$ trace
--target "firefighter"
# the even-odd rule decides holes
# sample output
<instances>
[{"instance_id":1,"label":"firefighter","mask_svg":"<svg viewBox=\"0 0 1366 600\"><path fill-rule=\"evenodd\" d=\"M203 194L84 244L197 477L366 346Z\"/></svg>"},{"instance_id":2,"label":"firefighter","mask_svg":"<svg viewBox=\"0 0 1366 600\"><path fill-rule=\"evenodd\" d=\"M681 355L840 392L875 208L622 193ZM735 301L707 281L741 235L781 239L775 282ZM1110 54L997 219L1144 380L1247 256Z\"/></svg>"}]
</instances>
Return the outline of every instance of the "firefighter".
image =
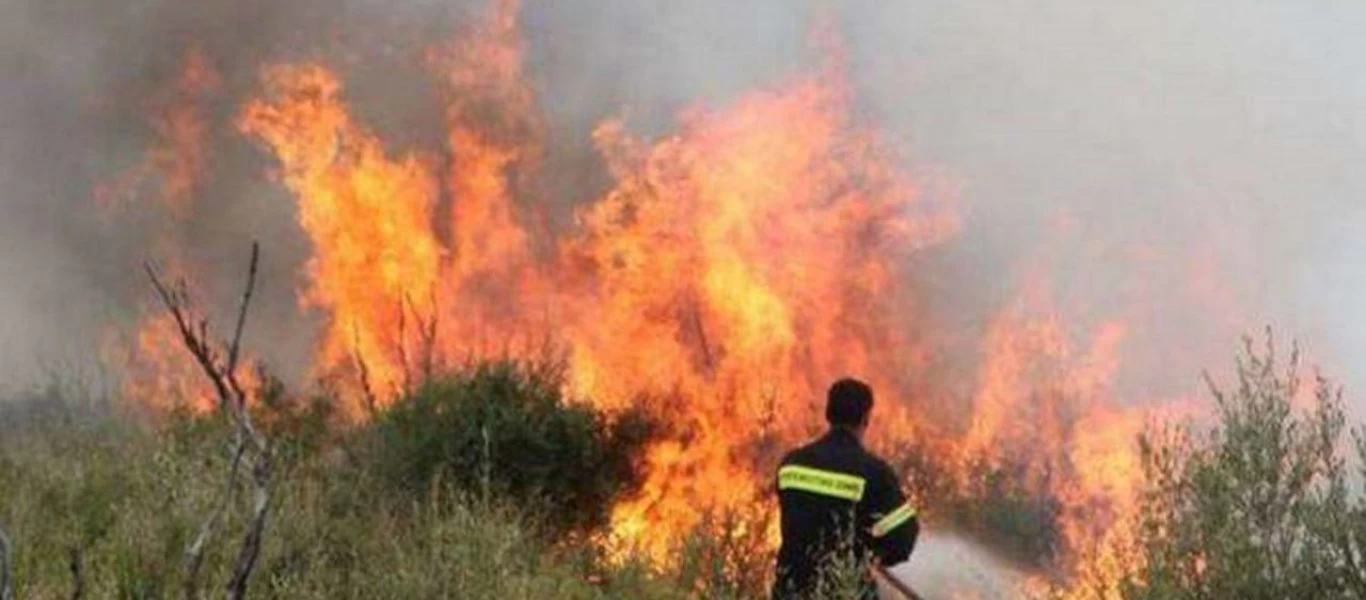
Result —
<instances>
[{"instance_id":1,"label":"firefighter","mask_svg":"<svg viewBox=\"0 0 1366 600\"><path fill-rule=\"evenodd\" d=\"M818 439L786 454L777 472L777 482L781 522L781 539L773 597L780 600L809 598L816 594L821 571L836 563L859 567L859 585L863 598L876 598L876 585L863 565L873 562L889 567L909 559L920 531L916 511L903 494L895 474L886 462L864 449L862 443L873 404L872 388L860 381L846 378L835 382L828 390L825 414L830 430Z\"/></svg>"}]
</instances>

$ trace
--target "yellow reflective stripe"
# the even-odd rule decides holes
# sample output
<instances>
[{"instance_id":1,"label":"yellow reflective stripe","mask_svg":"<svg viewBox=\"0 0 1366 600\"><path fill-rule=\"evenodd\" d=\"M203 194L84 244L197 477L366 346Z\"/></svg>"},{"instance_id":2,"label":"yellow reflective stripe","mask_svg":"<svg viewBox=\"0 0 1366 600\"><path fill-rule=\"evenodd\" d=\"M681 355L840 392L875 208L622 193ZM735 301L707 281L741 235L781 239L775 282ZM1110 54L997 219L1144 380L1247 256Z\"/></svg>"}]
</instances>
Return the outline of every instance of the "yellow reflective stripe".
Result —
<instances>
[{"instance_id":1,"label":"yellow reflective stripe","mask_svg":"<svg viewBox=\"0 0 1366 600\"><path fill-rule=\"evenodd\" d=\"M863 497L865 482L864 478L843 473L794 465L780 467L779 474L779 490L799 490L848 500L857 501Z\"/></svg>"},{"instance_id":2,"label":"yellow reflective stripe","mask_svg":"<svg viewBox=\"0 0 1366 600\"><path fill-rule=\"evenodd\" d=\"M905 503L873 524L871 532L874 537L882 537L903 524L910 519L916 516L917 511L909 503Z\"/></svg>"}]
</instances>

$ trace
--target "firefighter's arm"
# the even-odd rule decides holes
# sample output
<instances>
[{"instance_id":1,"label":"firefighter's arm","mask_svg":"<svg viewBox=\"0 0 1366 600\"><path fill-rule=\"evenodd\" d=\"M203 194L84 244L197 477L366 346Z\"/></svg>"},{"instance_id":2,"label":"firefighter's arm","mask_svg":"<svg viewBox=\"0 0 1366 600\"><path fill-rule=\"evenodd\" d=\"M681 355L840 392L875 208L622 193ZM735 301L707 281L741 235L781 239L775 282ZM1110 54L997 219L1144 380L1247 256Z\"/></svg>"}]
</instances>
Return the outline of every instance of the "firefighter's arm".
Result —
<instances>
[{"instance_id":1,"label":"firefighter's arm","mask_svg":"<svg viewBox=\"0 0 1366 600\"><path fill-rule=\"evenodd\" d=\"M880 464L875 482L873 502L873 521L869 530L873 543L873 548L883 565L890 566L907 560L914 549L920 530L916 508L907 500L893 471L886 464Z\"/></svg>"}]
</instances>

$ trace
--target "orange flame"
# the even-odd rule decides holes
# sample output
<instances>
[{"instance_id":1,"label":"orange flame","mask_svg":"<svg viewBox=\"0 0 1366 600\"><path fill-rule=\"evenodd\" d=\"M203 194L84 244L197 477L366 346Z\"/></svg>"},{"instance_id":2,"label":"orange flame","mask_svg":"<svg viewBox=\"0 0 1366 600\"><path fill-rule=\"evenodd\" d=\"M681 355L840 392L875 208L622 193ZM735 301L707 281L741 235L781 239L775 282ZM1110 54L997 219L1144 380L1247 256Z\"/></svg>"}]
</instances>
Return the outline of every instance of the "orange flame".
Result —
<instances>
[{"instance_id":1,"label":"orange flame","mask_svg":"<svg viewBox=\"0 0 1366 600\"><path fill-rule=\"evenodd\" d=\"M574 275L589 279L568 329L574 389L593 398L624 400L641 391L656 390L686 404L676 423L691 435L688 443L662 446L650 454L650 477L641 496L616 508L616 521L627 531L644 526L680 532L698 524L700 506L734 511L755 505L765 494L764 487L727 485L739 474L762 483L765 466L747 446L760 436L759 424L768 423L768 434L789 442L811 431L810 399L835 375L858 372L874 379L900 366L878 358L915 356L910 343L896 329L908 320L874 301L891 292L897 249L924 247L946 239L956 225L954 214L923 205L911 182L894 168L894 157L848 117L847 94L839 73L826 70L747 97L721 113L698 111L687 117L681 132L652 146L623 137L619 123L607 123L597 136L619 180L615 189L580 213L581 234L563 246L575 265L588 265Z\"/></svg>"},{"instance_id":2,"label":"orange flame","mask_svg":"<svg viewBox=\"0 0 1366 600\"><path fill-rule=\"evenodd\" d=\"M184 56L178 76L172 84L157 92L151 100L148 121L157 141L138 164L113 183L96 189L95 196L98 203L111 212L142 197L140 189L148 179L160 179L159 198L179 220L189 215L193 197L206 172L208 160L207 141L210 131L206 114L206 98L222 88L222 81L202 49L196 45L191 45Z\"/></svg>"},{"instance_id":3,"label":"orange flame","mask_svg":"<svg viewBox=\"0 0 1366 600\"><path fill-rule=\"evenodd\" d=\"M442 249L430 228L437 185L430 166L413 155L390 160L375 136L353 123L340 98L341 85L331 73L317 66L270 68L264 76L272 102L259 99L247 104L238 123L242 131L258 136L272 148L281 163L280 179L300 198L297 218L315 246L308 267L308 287L300 298L304 306L322 308L330 314L316 362L324 371L354 364L366 370L367 385L376 393L389 396L400 391L404 368L395 354L400 321L408 311L410 298L430 298L436 288Z\"/></svg>"},{"instance_id":4,"label":"orange flame","mask_svg":"<svg viewBox=\"0 0 1366 600\"><path fill-rule=\"evenodd\" d=\"M408 296L439 299L439 356L481 350L468 344L483 335L515 339L526 323L554 310L558 342L568 350L570 394L616 409L645 394L688 404L676 426L687 440L663 443L649 453L649 479L640 495L615 509L616 530L628 534L644 525L667 532L682 532L700 522L702 506L725 510L752 507L764 494L761 486L722 485L740 474L759 482L762 465L745 445L755 437L754 423L769 422L769 434L788 441L811 431L808 402L828 379L843 373L864 373L894 389L887 375L919 352L901 328L911 321L881 299L895 297L895 256L944 241L958 225L952 208L925 202L877 136L850 118L848 87L834 64L769 91L753 93L722 112L698 109L686 116L680 133L653 144L630 138L618 122L603 123L595 137L618 183L605 196L577 211L578 232L563 238L548 260L533 260L508 173L533 155L539 128L517 66L521 62L510 2L502 2L482 32L436 61L449 89L451 241L443 243L433 228L440 196L435 166L416 158L388 159L375 135L353 121L341 102L339 82L319 65L270 68L266 73L267 97L247 104L239 123L243 132L259 137L281 162L281 178L299 201L300 224L315 242L305 299L331 316L317 360L322 371L345 370L355 361L385 399L402 387L412 343L401 336Z\"/></svg>"},{"instance_id":5,"label":"orange flame","mask_svg":"<svg viewBox=\"0 0 1366 600\"><path fill-rule=\"evenodd\" d=\"M1061 505L1060 535L1073 557L1068 569L1116 574L1135 559L1118 553L1137 502L1139 474L1134 438L1150 412L1119 403L1115 380L1125 364L1124 345L1142 327L1116 315L1082 326L1056 304L1047 277L1028 271L1022 293L986 326L974 381L963 389L925 385L939 340L909 272L917 254L954 240L962 218L952 199L931 195L873 129L858 119L837 45L821 36L821 50L832 56L813 69L719 107L695 107L683 114L676 132L653 141L633 137L618 119L600 123L593 136L613 183L597 198L575 200L574 227L557 235L534 228L537 199L527 198L546 130L524 73L517 0L496 0L489 14L456 43L428 52L428 65L441 89L446 133L440 156L392 151L347 105L341 80L321 64L276 65L263 70L264 94L246 103L237 120L237 131L261 142L278 163L277 178L293 195L299 226L312 244L299 304L327 317L317 342L312 374L342 381L349 401L391 402L430 369L462 357L505 353L529 358L542 349L531 333L540 331L566 355L568 395L614 411L644 400L670 418L674 435L648 449L644 486L612 510L612 533L658 557L711 511L749 512L769 501L767 482L780 450L817 433L821 390L835 377L864 376L878 391L880 409L872 443L884 449L914 439L967 482L969 462L1035 457L1025 484L1051 493ZM934 421L959 406L963 424ZM772 540L773 521L758 523ZM183 393L157 387L151 395Z\"/></svg>"},{"instance_id":6,"label":"orange flame","mask_svg":"<svg viewBox=\"0 0 1366 600\"><path fill-rule=\"evenodd\" d=\"M430 63L444 85L448 131L449 181L452 268L457 282L465 282L484 272L503 279L530 260L528 238L513 204L510 178L511 170L535 155L541 126L535 110L532 91L524 82L522 70L523 50L517 26L519 0L498 0L489 19L447 50L430 52Z\"/></svg>"},{"instance_id":7,"label":"orange flame","mask_svg":"<svg viewBox=\"0 0 1366 600\"><path fill-rule=\"evenodd\" d=\"M148 119L155 141L139 163L110 184L94 189L95 200L109 216L129 209L136 203L154 199L153 207L169 210L168 225L155 232L154 251L165 259L164 272L173 280L189 277L193 270L180 254L176 228L191 216L195 197L207 176L210 152L208 144L211 130L208 115L208 100L222 88L222 79L201 47L191 43L183 58L174 81L154 93L148 103ZM217 403L194 359L184 352L173 320L157 305L144 307L138 323L130 333L110 329L104 333L100 351L105 363L120 366L122 378L121 391L124 397L156 410L167 410L181 405L194 410L207 410ZM155 184L153 193L144 188Z\"/></svg>"}]
</instances>

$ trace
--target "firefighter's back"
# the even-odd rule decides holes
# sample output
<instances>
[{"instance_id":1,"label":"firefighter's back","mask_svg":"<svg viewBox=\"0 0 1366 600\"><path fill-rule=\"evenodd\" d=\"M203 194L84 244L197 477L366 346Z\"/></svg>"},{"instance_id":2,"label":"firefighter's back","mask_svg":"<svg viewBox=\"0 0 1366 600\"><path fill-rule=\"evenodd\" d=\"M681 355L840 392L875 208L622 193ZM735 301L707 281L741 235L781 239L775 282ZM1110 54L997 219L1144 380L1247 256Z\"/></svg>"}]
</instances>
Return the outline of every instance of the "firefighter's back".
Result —
<instances>
[{"instance_id":1,"label":"firefighter's back","mask_svg":"<svg viewBox=\"0 0 1366 600\"><path fill-rule=\"evenodd\" d=\"M861 562L866 551L866 544L860 537L861 506L869 483L877 478L879 460L864 450L852 433L834 428L824 436L791 452L783 459L778 475L782 541L778 558L777 598L800 597L816 583L817 573L823 561L843 559Z\"/></svg>"},{"instance_id":2,"label":"firefighter's back","mask_svg":"<svg viewBox=\"0 0 1366 600\"><path fill-rule=\"evenodd\" d=\"M803 598L809 596L826 566L857 568L867 597L876 597L876 588L862 569L866 558L875 559L878 565L889 566L905 561L913 550L919 528L915 510L902 493L897 476L885 462L865 450L861 441L867 430L873 403L872 388L860 381L846 378L836 381L828 390L825 417L831 428L822 438L786 454L777 472L777 484L781 516L782 541L778 556L774 598Z\"/></svg>"}]
</instances>

